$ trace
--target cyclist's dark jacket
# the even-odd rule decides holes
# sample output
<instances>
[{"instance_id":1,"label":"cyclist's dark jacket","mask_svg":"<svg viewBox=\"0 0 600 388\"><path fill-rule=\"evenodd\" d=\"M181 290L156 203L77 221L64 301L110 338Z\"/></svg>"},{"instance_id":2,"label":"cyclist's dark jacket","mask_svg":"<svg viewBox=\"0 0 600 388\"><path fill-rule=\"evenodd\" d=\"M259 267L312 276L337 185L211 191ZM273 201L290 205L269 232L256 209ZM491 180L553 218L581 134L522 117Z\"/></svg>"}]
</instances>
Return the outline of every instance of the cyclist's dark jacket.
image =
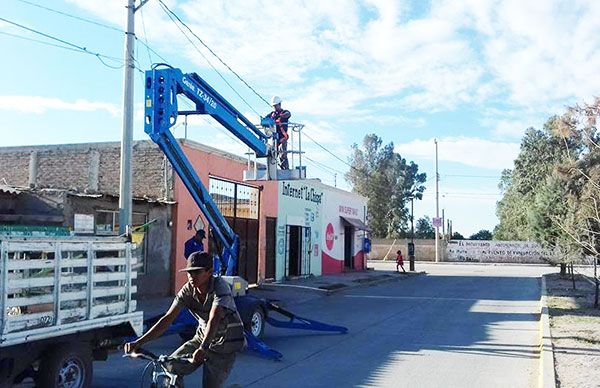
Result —
<instances>
[{"instance_id":1,"label":"cyclist's dark jacket","mask_svg":"<svg viewBox=\"0 0 600 388\"><path fill-rule=\"evenodd\" d=\"M199 291L188 282L183 286L174 299L173 304L183 308L188 308L192 315L197 319L199 323L196 335L204 339L204 331L209 318L209 314L213 304L223 308L224 314L218 324L215 336L210 346L209 350L219 353L232 353L243 349L245 342L242 322L237 310L231 291L230 286L220 277L212 277L209 281L206 295L199 294Z\"/></svg>"}]
</instances>

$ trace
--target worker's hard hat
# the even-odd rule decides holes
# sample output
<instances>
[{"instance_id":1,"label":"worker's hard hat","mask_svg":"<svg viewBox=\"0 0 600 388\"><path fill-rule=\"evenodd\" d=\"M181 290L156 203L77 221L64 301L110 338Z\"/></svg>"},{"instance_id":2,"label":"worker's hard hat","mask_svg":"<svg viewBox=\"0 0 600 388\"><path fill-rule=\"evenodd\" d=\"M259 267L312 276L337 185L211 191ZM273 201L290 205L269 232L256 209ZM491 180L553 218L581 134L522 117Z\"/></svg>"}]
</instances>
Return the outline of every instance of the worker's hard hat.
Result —
<instances>
[{"instance_id":1,"label":"worker's hard hat","mask_svg":"<svg viewBox=\"0 0 600 388\"><path fill-rule=\"evenodd\" d=\"M273 106L279 104L281 104L282 100L281 98L277 96L273 96L271 100L271 105Z\"/></svg>"}]
</instances>

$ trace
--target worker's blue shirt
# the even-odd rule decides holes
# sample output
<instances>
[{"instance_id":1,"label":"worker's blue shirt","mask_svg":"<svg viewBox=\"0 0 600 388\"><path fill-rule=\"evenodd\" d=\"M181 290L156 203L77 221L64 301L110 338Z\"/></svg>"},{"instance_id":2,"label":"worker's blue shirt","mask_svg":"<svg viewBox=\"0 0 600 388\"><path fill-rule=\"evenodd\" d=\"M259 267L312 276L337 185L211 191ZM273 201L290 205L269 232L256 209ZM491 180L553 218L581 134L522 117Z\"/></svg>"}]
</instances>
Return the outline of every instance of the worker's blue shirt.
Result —
<instances>
[{"instance_id":1,"label":"worker's blue shirt","mask_svg":"<svg viewBox=\"0 0 600 388\"><path fill-rule=\"evenodd\" d=\"M193 253L198 251L203 252L204 248L203 244L198 242L195 238L196 237L192 237L185 242L185 246L184 253L186 261L188 257Z\"/></svg>"}]
</instances>

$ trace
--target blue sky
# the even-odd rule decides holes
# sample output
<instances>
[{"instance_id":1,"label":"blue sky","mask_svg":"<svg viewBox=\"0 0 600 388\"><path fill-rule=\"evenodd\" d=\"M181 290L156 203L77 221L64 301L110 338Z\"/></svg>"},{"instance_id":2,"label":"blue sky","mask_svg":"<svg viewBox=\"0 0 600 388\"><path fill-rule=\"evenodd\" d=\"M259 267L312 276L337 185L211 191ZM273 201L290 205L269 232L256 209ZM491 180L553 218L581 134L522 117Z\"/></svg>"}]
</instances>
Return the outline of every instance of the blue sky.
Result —
<instances>
[{"instance_id":1,"label":"blue sky","mask_svg":"<svg viewBox=\"0 0 600 388\"><path fill-rule=\"evenodd\" d=\"M275 93L284 99L284 107L292 112L292 121L305 124L305 133L345 161L353 143L360 143L366 133L376 133L386 143L393 142L400 155L416 162L429 178L434 176L434 137L439 141L440 205L456 230L466 235L496 226L495 203L500 198L497 185L501 170L511 167L526 127L540 128L549 116L562 113L567 106L589 100L600 92L600 1L385 1L381 0L277 1L185 1L163 0L191 29L266 100ZM3 54L0 95L2 146L110 141L121 139L123 34L126 0L5 0L0 17L110 57L101 62L94 56L42 44L28 39L64 45L0 20L0 49ZM190 35L196 49L168 17L157 0L150 0L136 15L136 64L141 71L149 68L151 62L166 62L187 72L197 72L253 121L270 109ZM320 164L306 161L310 177L319 177L326 183L348 189L342 175L348 167L305 137L302 144L307 157ZM198 117L189 121L188 138L242 155L247 150L215 123ZM142 73L135 71L135 139L144 139ZM435 215L435 180L428 179L424 200L415 204L415 217ZM37 4L80 18L90 19L104 26L88 23L29 4ZM241 101L216 71L220 73L247 102ZM173 130L178 137L184 136L182 124Z\"/></svg>"}]
</instances>

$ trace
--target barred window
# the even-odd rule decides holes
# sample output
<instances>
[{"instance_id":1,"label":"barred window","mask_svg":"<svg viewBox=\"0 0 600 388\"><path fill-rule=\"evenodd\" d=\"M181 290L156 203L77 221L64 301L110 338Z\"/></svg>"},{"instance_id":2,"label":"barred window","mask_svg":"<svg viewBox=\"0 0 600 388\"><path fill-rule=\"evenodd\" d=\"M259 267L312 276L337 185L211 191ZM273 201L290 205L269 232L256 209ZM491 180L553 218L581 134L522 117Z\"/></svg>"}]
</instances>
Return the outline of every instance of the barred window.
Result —
<instances>
[{"instance_id":1,"label":"barred window","mask_svg":"<svg viewBox=\"0 0 600 388\"><path fill-rule=\"evenodd\" d=\"M220 211L225 217L229 217L249 219L258 219L259 209L259 192L258 188L235 182L228 181L212 177L209 177L209 192Z\"/></svg>"}]
</instances>

